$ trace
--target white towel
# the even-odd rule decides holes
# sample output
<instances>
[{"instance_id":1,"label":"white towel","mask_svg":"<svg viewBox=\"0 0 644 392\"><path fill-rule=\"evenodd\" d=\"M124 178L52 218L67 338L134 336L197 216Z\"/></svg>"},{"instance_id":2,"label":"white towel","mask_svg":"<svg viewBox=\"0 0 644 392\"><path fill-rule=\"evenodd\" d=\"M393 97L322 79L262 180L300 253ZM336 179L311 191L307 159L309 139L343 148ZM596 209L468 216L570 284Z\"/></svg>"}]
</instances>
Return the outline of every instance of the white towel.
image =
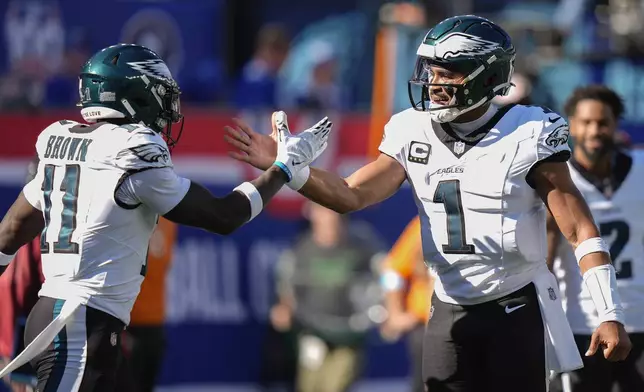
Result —
<instances>
[{"instance_id":1,"label":"white towel","mask_svg":"<svg viewBox=\"0 0 644 392\"><path fill-rule=\"evenodd\" d=\"M59 314L22 352L0 371L0 379L27 363L46 349L56 336L72 318L74 313L81 304L79 301L67 300L63 305Z\"/></svg>"},{"instance_id":2,"label":"white towel","mask_svg":"<svg viewBox=\"0 0 644 392\"><path fill-rule=\"evenodd\" d=\"M562 306L560 295L556 279L554 276L544 265L544 269L538 272L533 280L533 282L536 288L543 320L545 333L547 370L551 372L560 373L575 370L583 367L583 362L574 339L571 329Z\"/></svg>"}]
</instances>

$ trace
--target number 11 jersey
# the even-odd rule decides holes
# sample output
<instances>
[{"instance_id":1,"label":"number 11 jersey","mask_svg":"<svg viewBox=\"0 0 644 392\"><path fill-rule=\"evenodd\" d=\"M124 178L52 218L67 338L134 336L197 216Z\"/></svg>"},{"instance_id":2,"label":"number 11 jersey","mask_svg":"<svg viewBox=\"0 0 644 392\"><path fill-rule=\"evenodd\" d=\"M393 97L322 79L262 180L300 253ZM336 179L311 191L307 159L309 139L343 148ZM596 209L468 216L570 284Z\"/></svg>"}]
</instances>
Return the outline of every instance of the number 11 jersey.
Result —
<instances>
[{"instance_id":1,"label":"number 11 jersey","mask_svg":"<svg viewBox=\"0 0 644 392\"><path fill-rule=\"evenodd\" d=\"M189 180L169 181L177 178L165 141L158 133L138 124L115 125L107 123L88 125L62 120L51 125L41 132L36 143L39 164L36 176L22 191L29 203L43 212L45 227L40 237L44 282L39 295L63 300L78 299L84 304L118 318L128 325L131 311L145 274L148 244L159 216L176 206L188 190ZM143 174L146 179L145 189L151 190L145 196L131 192L127 198L119 196L125 184L132 184L133 178L143 182ZM160 177L164 172L175 176Z\"/></svg>"},{"instance_id":2,"label":"number 11 jersey","mask_svg":"<svg viewBox=\"0 0 644 392\"><path fill-rule=\"evenodd\" d=\"M380 151L398 161L405 169L420 216L424 258L432 274L436 278L435 293L441 301L464 305L481 303L503 297L530 283L539 269L545 268L546 250L545 206L529 182L529 173L543 161L567 161L570 157L568 125L561 116L540 107L511 105L499 109L482 127L466 135L460 134L447 123L441 124L431 121L429 114L410 109L393 116L386 127Z\"/></svg>"}]
</instances>

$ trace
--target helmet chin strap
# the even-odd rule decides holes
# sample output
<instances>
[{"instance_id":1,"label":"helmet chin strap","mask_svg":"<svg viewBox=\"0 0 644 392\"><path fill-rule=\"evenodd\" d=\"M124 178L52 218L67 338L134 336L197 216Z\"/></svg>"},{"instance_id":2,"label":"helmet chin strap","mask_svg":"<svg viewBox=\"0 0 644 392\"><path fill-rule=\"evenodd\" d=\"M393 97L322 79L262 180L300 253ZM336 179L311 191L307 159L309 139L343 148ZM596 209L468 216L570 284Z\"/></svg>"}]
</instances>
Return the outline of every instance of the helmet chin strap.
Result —
<instances>
[{"instance_id":1,"label":"helmet chin strap","mask_svg":"<svg viewBox=\"0 0 644 392\"><path fill-rule=\"evenodd\" d=\"M430 109L434 109L429 112L433 121L440 123L446 123L454 121L455 119L464 114L481 106L492 99L485 97L475 104L464 109L460 109L455 107L440 109L441 106L449 106L455 104L455 97L454 95L447 105L441 105L430 102ZM495 87L493 91L496 92L504 88L508 87L511 83L504 83Z\"/></svg>"},{"instance_id":2,"label":"helmet chin strap","mask_svg":"<svg viewBox=\"0 0 644 392\"><path fill-rule=\"evenodd\" d=\"M449 106L454 104L452 103L456 101L454 96L451 101L446 105L441 105L433 103L434 102L430 103L430 108L434 109L429 112L431 117L433 121L440 123L447 123L453 121L460 116L485 104L489 100L486 98L481 99L480 101L473 105L464 109L460 109L455 107L440 109L441 106Z\"/></svg>"}]
</instances>

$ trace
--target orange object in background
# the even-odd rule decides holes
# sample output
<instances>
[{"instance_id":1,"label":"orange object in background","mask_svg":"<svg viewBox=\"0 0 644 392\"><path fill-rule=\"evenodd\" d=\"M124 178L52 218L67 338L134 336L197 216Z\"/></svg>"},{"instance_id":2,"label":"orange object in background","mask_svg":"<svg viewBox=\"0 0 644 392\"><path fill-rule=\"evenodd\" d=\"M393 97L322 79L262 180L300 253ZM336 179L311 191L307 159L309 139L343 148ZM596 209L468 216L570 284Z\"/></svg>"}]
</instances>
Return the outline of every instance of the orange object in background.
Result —
<instances>
[{"instance_id":1,"label":"orange object in background","mask_svg":"<svg viewBox=\"0 0 644 392\"><path fill-rule=\"evenodd\" d=\"M161 325L165 322L165 310L166 276L171 265L173 250L177 237L177 225L161 217L158 224L150 240L147 263L147 272L131 314L131 324L136 326Z\"/></svg>"},{"instance_id":2,"label":"orange object in background","mask_svg":"<svg viewBox=\"0 0 644 392\"><path fill-rule=\"evenodd\" d=\"M415 217L407 226L393 247L386 260L386 267L395 272L407 282L406 299L405 303L407 311L414 314L421 320L427 321L429 317L429 312L431 304L431 296L433 289L433 284L428 271L422 260L422 245L420 231L420 222L419 217Z\"/></svg>"}]
</instances>

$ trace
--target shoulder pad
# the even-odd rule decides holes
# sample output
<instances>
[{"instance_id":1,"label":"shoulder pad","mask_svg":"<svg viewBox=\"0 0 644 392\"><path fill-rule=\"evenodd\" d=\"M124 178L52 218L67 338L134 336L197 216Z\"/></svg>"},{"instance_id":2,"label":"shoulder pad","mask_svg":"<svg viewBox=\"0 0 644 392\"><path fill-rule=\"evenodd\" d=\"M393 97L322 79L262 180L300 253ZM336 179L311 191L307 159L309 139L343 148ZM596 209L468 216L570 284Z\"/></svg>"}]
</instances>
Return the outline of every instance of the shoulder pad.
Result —
<instances>
[{"instance_id":1,"label":"shoulder pad","mask_svg":"<svg viewBox=\"0 0 644 392\"><path fill-rule=\"evenodd\" d=\"M566 153L569 157L570 153L569 139L570 133L568 123L563 117L553 112L541 114L540 122L537 118L538 123L536 131L537 155L537 160L541 160L557 153Z\"/></svg>"},{"instance_id":2,"label":"shoulder pad","mask_svg":"<svg viewBox=\"0 0 644 392\"><path fill-rule=\"evenodd\" d=\"M114 166L124 170L143 170L151 168L173 167L169 150L165 141L158 133L144 126L130 126L128 125L119 127L112 132L126 131L128 135L118 135L117 138L122 140L116 148L112 158Z\"/></svg>"},{"instance_id":3,"label":"shoulder pad","mask_svg":"<svg viewBox=\"0 0 644 392\"><path fill-rule=\"evenodd\" d=\"M417 115L422 113L412 109L408 109L392 116L384 128L382 140L379 147L380 152L395 158L401 154L403 148L410 138L410 134L414 135L414 129L419 125Z\"/></svg>"}]
</instances>

